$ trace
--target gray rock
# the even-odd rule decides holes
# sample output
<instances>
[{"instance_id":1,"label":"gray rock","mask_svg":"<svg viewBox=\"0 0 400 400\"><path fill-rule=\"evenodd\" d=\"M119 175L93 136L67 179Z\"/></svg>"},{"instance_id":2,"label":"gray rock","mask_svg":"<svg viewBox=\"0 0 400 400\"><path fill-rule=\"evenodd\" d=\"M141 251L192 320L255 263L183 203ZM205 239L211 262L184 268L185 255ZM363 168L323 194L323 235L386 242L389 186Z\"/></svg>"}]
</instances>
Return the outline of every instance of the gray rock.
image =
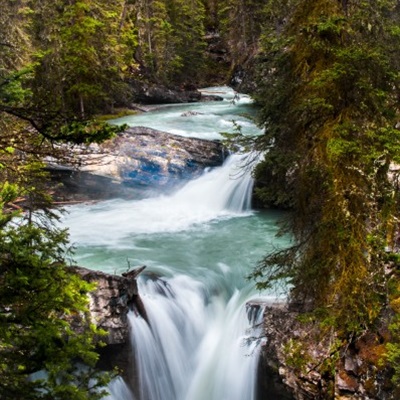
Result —
<instances>
[{"instance_id":1,"label":"gray rock","mask_svg":"<svg viewBox=\"0 0 400 400\"><path fill-rule=\"evenodd\" d=\"M144 267L138 268L123 276L107 274L103 272L91 270L79 267L74 267L75 272L84 280L88 282L96 284L96 289L89 293L90 302L89 309L92 321L100 328L104 330L109 334L106 337L101 339L109 345L123 344L129 342L129 329L127 317L128 312L132 307L144 311L142 303L139 296L136 279L137 275L143 271Z\"/></svg>"},{"instance_id":2,"label":"gray rock","mask_svg":"<svg viewBox=\"0 0 400 400\"><path fill-rule=\"evenodd\" d=\"M371 399L394 400L399 398L395 387L390 381L392 374L391 368L372 363L371 355L379 342L378 333L368 332L354 343L332 351L332 344L335 343L336 336L334 330L321 337L320 326L312 321L306 322L299 320L299 312L289 310L281 305L277 307L266 307L264 314L264 327L265 341L262 348L261 367L262 374L259 379L269 383L269 398L301 400L306 399L320 400L339 399Z\"/></svg>"},{"instance_id":3,"label":"gray rock","mask_svg":"<svg viewBox=\"0 0 400 400\"><path fill-rule=\"evenodd\" d=\"M127 198L136 198L154 189L162 191L168 191L176 186L182 185L186 181L200 176L205 168L222 165L224 155L224 148L220 142L183 137L144 127L132 127L112 139L100 144L93 144L88 147L81 146L65 149L70 156L63 165L55 164L53 160L48 160L48 169L56 183L61 182L60 187L55 186L54 190L57 201L81 201L105 199L118 197Z\"/></svg>"},{"instance_id":4,"label":"gray rock","mask_svg":"<svg viewBox=\"0 0 400 400\"><path fill-rule=\"evenodd\" d=\"M131 83L134 101L143 104L165 104L184 103L188 103L200 101L201 97L201 93L196 90L180 90L171 89L161 85L150 84L138 81L132 81Z\"/></svg>"},{"instance_id":5,"label":"gray rock","mask_svg":"<svg viewBox=\"0 0 400 400\"><path fill-rule=\"evenodd\" d=\"M92 150L89 154L81 156L82 164L81 170L109 178L130 186L149 186L163 188L169 188L200 175L206 167L211 167L221 165L223 161L223 148L221 143L217 142L193 138L187 138L144 127L132 127L116 137L100 145L92 146Z\"/></svg>"}]
</instances>

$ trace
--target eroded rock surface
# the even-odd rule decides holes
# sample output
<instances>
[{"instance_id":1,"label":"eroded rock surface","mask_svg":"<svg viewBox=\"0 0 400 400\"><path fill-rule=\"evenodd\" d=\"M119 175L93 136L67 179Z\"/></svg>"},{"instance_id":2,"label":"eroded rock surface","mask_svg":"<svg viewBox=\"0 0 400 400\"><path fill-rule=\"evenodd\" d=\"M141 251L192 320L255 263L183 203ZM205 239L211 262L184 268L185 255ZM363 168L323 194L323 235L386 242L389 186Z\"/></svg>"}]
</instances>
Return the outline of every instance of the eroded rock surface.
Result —
<instances>
[{"instance_id":1,"label":"eroded rock surface","mask_svg":"<svg viewBox=\"0 0 400 400\"><path fill-rule=\"evenodd\" d=\"M104 330L109 334L101 340L110 345L117 345L129 342L129 329L127 317L128 313L133 307L137 309L142 306L138 291L136 279L137 275L145 268L143 267L136 269L122 276L107 274L103 272L91 270L79 267L74 267L76 271L84 281L96 284L96 289L89 294L90 300L90 312L92 320L98 327Z\"/></svg>"}]
</instances>

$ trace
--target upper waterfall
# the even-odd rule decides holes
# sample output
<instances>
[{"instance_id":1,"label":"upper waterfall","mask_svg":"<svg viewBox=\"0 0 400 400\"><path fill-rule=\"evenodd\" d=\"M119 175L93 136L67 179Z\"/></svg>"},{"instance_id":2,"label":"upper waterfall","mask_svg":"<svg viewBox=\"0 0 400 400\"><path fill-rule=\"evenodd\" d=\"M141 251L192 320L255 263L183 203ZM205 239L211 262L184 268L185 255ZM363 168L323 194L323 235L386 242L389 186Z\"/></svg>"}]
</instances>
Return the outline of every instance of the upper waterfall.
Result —
<instances>
[{"instance_id":1,"label":"upper waterfall","mask_svg":"<svg viewBox=\"0 0 400 400\"><path fill-rule=\"evenodd\" d=\"M157 197L140 200L114 200L90 205L84 209L81 205L68 208L71 214L64 216L64 221L70 228L70 233L73 240L83 244L105 244L112 245L133 232L137 234L144 233L177 232L189 229L198 224L202 224L225 217L249 215L251 205L251 196L253 185L252 171L249 165L249 155L230 155L222 166L205 172L199 178L189 182L172 195L162 195ZM82 223L86 225L82 230Z\"/></svg>"}]
</instances>

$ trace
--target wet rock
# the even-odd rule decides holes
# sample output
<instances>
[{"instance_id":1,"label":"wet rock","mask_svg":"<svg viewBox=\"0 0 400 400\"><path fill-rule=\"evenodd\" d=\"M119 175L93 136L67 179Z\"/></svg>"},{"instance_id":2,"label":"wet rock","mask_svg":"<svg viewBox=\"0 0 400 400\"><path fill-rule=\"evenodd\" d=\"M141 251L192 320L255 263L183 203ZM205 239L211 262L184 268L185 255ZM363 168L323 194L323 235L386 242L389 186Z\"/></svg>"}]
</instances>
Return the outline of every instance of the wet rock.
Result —
<instances>
[{"instance_id":1,"label":"wet rock","mask_svg":"<svg viewBox=\"0 0 400 400\"><path fill-rule=\"evenodd\" d=\"M74 189L89 189L92 195L100 193L100 198L108 198L103 192L108 188L112 195L119 192L120 197L134 197L132 193L125 188L137 188L141 191L151 188L169 190L187 180L195 178L201 175L205 168L222 165L224 157L224 151L222 143L200 139L183 137L144 127L133 127L100 145L96 144L91 145L87 148L76 148L72 150L74 154L74 165L48 165L54 176L59 176L68 187ZM106 179L96 179L92 176L102 177Z\"/></svg>"},{"instance_id":2,"label":"wet rock","mask_svg":"<svg viewBox=\"0 0 400 400\"><path fill-rule=\"evenodd\" d=\"M107 371L113 371L117 368L120 375L132 390L138 385L137 378L136 364L132 362L133 354L130 337L131 334L127 317L130 310L134 309L146 319L146 313L138 292L137 281L137 277L146 267L141 267L125 273L121 276L109 274L102 272L79 267L73 267L76 273L87 282L95 284L96 288L89 295L90 300L89 307L90 315L93 322L100 328L107 332L107 336L99 338L107 346L99 346L97 350L99 355L97 366L100 370ZM72 328L79 331L79 325Z\"/></svg>"},{"instance_id":3,"label":"wet rock","mask_svg":"<svg viewBox=\"0 0 400 400\"><path fill-rule=\"evenodd\" d=\"M131 85L133 89L133 102L130 106L134 109L145 112L154 109L154 106L165 104L175 104L212 101L222 101L223 97L216 95L210 95L202 93L195 88L191 86L181 89L182 88L174 89L168 88L162 85L151 84L138 81L132 81Z\"/></svg>"},{"instance_id":4,"label":"wet rock","mask_svg":"<svg viewBox=\"0 0 400 400\"><path fill-rule=\"evenodd\" d=\"M134 102L145 104L165 104L184 103L188 103L200 101L201 97L201 93L196 90L180 90L171 89L161 85L150 84L138 81L132 81L131 85L133 89Z\"/></svg>"},{"instance_id":5,"label":"wet rock","mask_svg":"<svg viewBox=\"0 0 400 400\"><path fill-rule=\"evenodd\" d=\"M203 102L219 101L223 101L224 99L223 97L216 95L212 95L202 94L200 101Z\"/></svg>"},{"instance_id":6,"label":"wet rock","mask_svg":"<svg viewBox=\"0 0 400 400\"><path fill-rule=\"evenodd\" d=\"M188 111L183 113L182 112L181 117L187 117L199 115L204 115L203 113L194 111Z\"/></svg>"}]
</instances>

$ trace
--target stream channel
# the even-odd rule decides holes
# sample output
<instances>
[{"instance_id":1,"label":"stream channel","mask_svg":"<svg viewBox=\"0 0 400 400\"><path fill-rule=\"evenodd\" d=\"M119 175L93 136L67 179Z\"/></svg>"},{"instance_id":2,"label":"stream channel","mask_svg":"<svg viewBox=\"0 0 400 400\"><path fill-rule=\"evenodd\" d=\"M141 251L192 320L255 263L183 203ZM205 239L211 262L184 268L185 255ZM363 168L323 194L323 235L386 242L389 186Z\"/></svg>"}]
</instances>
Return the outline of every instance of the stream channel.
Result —
<instances>
[{"instance_id":1,"label":"stream channel","mask_svg":"<svg viewBox=\"0 0 400 400\"><path fill-rule=\"evenodd\" d=\"M287 239L275 237L280 212L274 211L252 211L250 204L253 183L250 168L240 168L246 161L246 155L231 155L225 160L224 165L204 172L202 176L187 183L174 193L135 200L116 199L92 204L71 206L63 218L63 225L69 228L72 243L76 246L75 261L82 266L120 275L131 267L147 265L146 272L138 279L139 290L148 315L149 324L133 312L129 316L135 360L138 372L138 386L132 394L120 378L110 384L110 400L257 400L256 383L262 312L255 313L245 304L250 300L274 301L277 293L256 292L254 282L245 279L263 255L275 248L285 246ZM220 132L234 131L232 120L240 124L245 134L260 134L258 128L244 115L254 112L250 97L241 94L233 103L234 91L225 87L206 89L224 97L224 101L167 106L163 106L153 111L112 121L133 126L146 126L176 134L207 139L221 139Z\"/></svg>"}]
</instances>

